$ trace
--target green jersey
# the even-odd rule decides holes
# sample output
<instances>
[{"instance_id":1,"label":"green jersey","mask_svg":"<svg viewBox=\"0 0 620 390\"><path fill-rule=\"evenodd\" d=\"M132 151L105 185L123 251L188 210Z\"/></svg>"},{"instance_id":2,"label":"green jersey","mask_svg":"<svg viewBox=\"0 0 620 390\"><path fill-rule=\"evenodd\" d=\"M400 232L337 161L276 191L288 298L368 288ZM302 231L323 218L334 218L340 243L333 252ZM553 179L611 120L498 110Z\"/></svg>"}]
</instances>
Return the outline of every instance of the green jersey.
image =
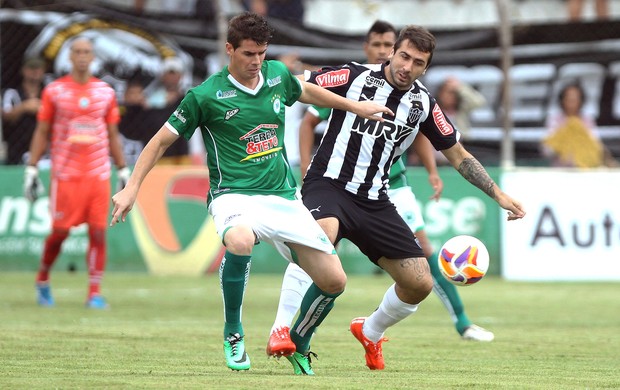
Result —
<instances>
[{"instance_id":1,"label":"green jersey","mask_svg":"<svg viewBox=\"0 0 620 390\"><path fill-rule=\"evenodd\" d=\"M390 189L394 189L406 186L408 186L407 178L405 173L406 167L401 157L391 166L390 171L389 179ZM315 105L310 106L314 110L312 113L322 120L327 120L331 114L331 108L320 107Z\"/></svg>"},{"instance_id":2,"label":"green jersey","mask_svg":"<svg viewBox=\"0 0 620 390\"><path fill-rule=\"evenodd\" d=\"M207 165L209 169L210 186L208 202L221 194L236 193L251 195L275 195L294 200L297 186L286 156L284 141L285 105L290 106L300 97L302 91L300 82L290 73L285 65L278 61L264 61L261 69L260 80L256 88L252 90L242 85L233 78L226 67L210 77L200 85L190 89L178 107L167 121L183 138L190 139L196 128L200 128L207 153Z\"/></svg>"}]
</instances>

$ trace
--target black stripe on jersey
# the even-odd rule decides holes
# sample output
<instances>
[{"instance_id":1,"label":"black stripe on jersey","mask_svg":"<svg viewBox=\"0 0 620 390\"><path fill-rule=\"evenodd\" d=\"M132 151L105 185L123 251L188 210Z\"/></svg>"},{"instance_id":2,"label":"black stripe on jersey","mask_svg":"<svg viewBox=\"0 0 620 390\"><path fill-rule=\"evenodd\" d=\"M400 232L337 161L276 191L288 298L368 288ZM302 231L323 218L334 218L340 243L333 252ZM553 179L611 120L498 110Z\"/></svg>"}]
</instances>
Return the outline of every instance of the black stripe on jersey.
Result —
<instances>
[{"instance_id":1,"label":"black stripe on jersey","mask_svg":"<svg viewBox=\"0 0 620 390\"><path fill-rule=\"evenodd\" d=\"M327 167L335 146L336 140L339 134L338 130L342 127L347 114L347 111L336 110L332 110L331 118L320 143L312 159L310 167L307 173L308 177L312 176L316 172L317 176L322 176L327 171ZM334 131L332 130L332 123Z\"/></svg>"},{"instance_id":2,"label":"black stripe on jersey","mask_svg":"<svg viewBox=\"0 0 620 390\"><path fill-rule=\"evenodd\" d=\"M365 183L359 187L358 194L368 198L369 191L372 187L372 183L373 177L377 174L379 162L384 152L387 140L383 137L376 139L373 146L371 161L371 168L367 170L365 178ZM396 113L404 94L409 91L402 91L395 88L390 94L386 102L386 106ZM381 179L384 183L388 180L391 163L394 156L395 148L392 148L390 155L383 168L384 173ZM387 189L384 184L379 190L379 199L387 198ZM402 143L402 139L398 141Z\"/></svg>"},{"instance_id":3,"label":"black stripe on jersey","mask_svg":"<svg viewBox=\"0 0 620 390\"><path fill-rule=\"evenodd\" d=\"M355 170L361 149L363 135L356 132L351 132L347 147L345 154L344 163L339 175L338 179L345 182L351 181ZM359 98L358 96L358 101L373 100L377 89L376 87L366 85L362 88ZM370 176L371 179L376 172L376 170ZM363 195L367 196L367 192Z\"/></svg>"}]
</instances>

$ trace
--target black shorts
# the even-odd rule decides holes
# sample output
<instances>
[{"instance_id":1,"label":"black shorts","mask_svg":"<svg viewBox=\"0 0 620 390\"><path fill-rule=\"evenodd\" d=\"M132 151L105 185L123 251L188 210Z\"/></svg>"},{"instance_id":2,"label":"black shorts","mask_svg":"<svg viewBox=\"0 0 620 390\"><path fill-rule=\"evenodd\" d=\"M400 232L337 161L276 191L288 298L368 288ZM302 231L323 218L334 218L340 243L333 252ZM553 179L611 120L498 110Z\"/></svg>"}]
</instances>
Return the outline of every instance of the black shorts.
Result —
<instances>
[{"instance_id":1,"label":"black shorts","mask_svg":"<svg viewBox=\"0 0 620 390\"><path fill-rule=\"evenodd\" d=\"M375 264L382 257L393 259L399 259L425 257L423 251L413 233L409 227L398 213L394 205L388 200L369 200L358 196L338 186L333 180L322 178L306 181L302 187L302 199L304 204L310 211L315 219L319 220L328 217L334 217L339 220L340 226L336 242L343 238L350 240Z\"/></svg>"}]
</instances>

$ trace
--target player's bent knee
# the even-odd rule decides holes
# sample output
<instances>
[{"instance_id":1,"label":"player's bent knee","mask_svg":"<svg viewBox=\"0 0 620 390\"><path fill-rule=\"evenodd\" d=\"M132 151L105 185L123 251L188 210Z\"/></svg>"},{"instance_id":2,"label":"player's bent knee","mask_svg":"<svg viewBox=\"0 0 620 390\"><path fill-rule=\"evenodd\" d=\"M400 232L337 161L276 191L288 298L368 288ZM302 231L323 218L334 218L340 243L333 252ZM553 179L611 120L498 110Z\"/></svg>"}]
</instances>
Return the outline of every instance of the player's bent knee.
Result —
<instances>
[{"instance_id":1,"label":"player's bent knee","mask_svg":"<svg viewBox=\"0 0 620 390\"><path fill-rule=\"evenodd\" d=\"M250 228L237 226L230 229L225 233L224 240L224 244L229 252L238 255L250 255L254 246L256 239L253 232Z\"/></svg>"},{"instance_id":2,"label":"player's bent knee","mask_svg":"<svg viewBox=\"0 0 620 390\"><path fill-rule=\"evenodd\" d=\"M323 272L317 277L313 279L314 283L323 291L328 294L339 294L343 292L346 286L347 279L346 275L343 270L343 272Z\"/></svg>"}]
</instances>

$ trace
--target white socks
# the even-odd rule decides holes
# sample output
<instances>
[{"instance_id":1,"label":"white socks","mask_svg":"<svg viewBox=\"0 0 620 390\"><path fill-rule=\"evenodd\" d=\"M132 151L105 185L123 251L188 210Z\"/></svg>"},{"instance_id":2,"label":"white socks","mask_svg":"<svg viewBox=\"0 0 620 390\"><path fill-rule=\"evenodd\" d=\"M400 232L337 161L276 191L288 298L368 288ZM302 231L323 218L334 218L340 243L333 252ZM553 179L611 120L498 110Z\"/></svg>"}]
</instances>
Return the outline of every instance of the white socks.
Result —
<instances>
[{"instance_id":1,"label":"white socks","mask_svg":"<svg viewBox=\"0 0 620 390\"><path fill-rule=\"evenodd\" d=\"M365 321L363 327L363 333L367 338L376 343L382 338L385 331L390 327L417 311L418 304L408 304L400 300L396 294L395 287L395 283L388 288L378 309L369 316Z\"/></svg>"},{"instance_id":2,"label":"white socks","mask_svg":"<svg viewBox=\"0 0 620 390\"><path fill-rule=\"evenodd\" d=\"M275 320L271 330L271 332L278 328L285 326L290 327L296 314L300 307L304 296L306 292L312 283L312 280L308 274L296 264L290 262L284 274L279 302Z\"/></svg>"}]
</instances>

